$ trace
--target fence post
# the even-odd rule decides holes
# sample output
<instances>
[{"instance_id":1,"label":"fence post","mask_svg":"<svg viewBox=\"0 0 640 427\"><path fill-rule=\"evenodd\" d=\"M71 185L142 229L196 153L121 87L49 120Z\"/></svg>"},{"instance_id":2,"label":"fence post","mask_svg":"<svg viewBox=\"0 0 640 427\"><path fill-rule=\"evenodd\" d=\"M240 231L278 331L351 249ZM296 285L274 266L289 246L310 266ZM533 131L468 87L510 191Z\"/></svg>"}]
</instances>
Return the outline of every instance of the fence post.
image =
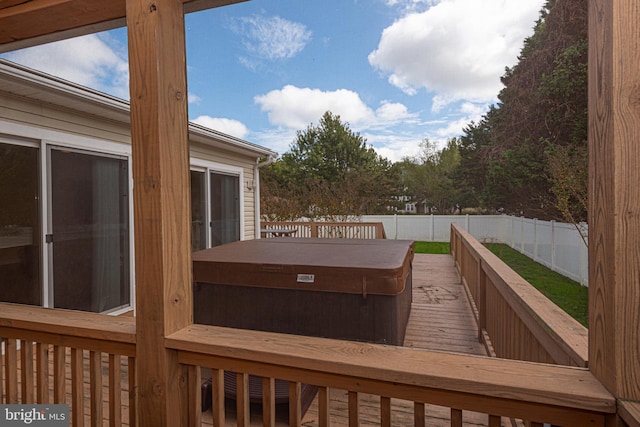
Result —
<instances>
[{"instance_id":1,"label":"fence post","mask_svg":"<svg viewBox=\"0 0 640 427\"><path fill-rule=\"evenodd\" d=\"M433 242L434 240L434 216L432 213L430 216L430 232L429 241Z\"/></svg>"},{"instance_id":2,"label":"fence post","mask_svg":"<svg viewBox=\"0 0 640 427\"><path fill-rule=\"evenodd\" d=\"M555 230L555 226L556 222L555 220L551 220L551 269L552 271L556 271L556 249Z\"/></svg>"},{"instance_id":3,"label":"fence post","mask_svg":"<svg viewBox=\"0 0 640 427\"><path fill-rule=\"evenodd\" d=\"M533 235L534 233L533 242L533 257L534 261L538 262L539 261L538 254L538 238L537 240L538 234L538 221L535 217L533 220Z\"/></svg>"},{"instance_id":4,"label":"fence post","mask_svg":"<svg viewBox=\"0 0 640 427\"><path fill-rule=\"evenodd\" d=\"M394 239L398 240L398 215L396 214L394 214Z\"/></svg>"},{"instance_id":5,"label":"fence post","mask_svg":"<svg viewBox=\"0 0 640 427\"><path fill-rule=\"evenodd\" d=\"M524 248L524 222L522 218L520 216L519 219L521 226L520 246L520 252L524 254L525 253Z\"/></svg>"},{"instance_id":6,"label":"fence post","mask_svg":"<svg viewBox=\"0 0 640 427\"><path fill-rule=\"evenodd\" d=\"M585 274L586 271L588 273L588 262L586 262L588 259L588 249L586 245L581 245L581 269L580 267L581 284L586 285L584 286L589 286L588 279L588 275L589 274Z\"/></svg>"}]
</instances>

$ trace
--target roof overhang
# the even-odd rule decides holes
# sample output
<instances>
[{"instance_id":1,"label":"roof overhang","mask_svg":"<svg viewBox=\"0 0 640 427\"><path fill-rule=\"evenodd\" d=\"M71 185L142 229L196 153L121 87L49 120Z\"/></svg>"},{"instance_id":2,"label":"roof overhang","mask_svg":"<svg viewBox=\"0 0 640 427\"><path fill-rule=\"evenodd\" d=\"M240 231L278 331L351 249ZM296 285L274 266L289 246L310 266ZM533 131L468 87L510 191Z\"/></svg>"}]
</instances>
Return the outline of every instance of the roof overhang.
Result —
<instances>
[{"instance_id":1,"label":"roof overhang","mask_svg":"<svg viewBox=\"0 0 640 427\"><path fill-rule=\"evenodd\" d=\"M0 52L6 52L37 45L126 26L126 0L0 0ZM185 13L198 11L242 2L247 0L182 0Z\"/></svg>"},{"instance_id":2,"label":"roof overhang","mask_svg":"<svg viewBox=\"0 0 640 427\"><path fill-rule=\"evenodd\" d=\"M84 115L88 114L98 117L102 120L107 119L130 126L130 107L127 101L64 80L5 60L0 59L0 91L37 102L60 107L78 112ZM189 140L216 148L255 158L270 157L276 157L277 153L269 149L194 123L189 123Z\"/></svg>"}]
</instances>

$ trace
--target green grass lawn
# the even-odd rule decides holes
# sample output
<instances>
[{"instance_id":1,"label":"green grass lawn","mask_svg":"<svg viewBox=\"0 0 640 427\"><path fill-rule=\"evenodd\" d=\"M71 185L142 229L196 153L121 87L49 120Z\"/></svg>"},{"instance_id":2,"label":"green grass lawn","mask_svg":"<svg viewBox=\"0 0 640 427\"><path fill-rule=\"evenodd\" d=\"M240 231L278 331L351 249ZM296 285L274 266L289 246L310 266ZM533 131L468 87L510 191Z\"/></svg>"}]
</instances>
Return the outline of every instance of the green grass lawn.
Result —
<instances>
[{"instance_id":1,"label":"green grass lawn","mask_svg":"<svg viewBox=\"0 0 640 427\"><path fill-rule=\"evenodd\" d=\"M552 301L584 326L588 326L588 288L547 268L504 244L487 244L486 247ZM450 243L436 242L415 242L415 253L446 254L450 252Z\"/></svg>"},{"instance_id":2,"label":"green grass lawn","mask_svg":"<svg viewBox=\"0 0 640 427\"><path fill-rule=\"evenodd\" d=\"M414 251L416 253L439 254L450 254L450 242L432 242L416 241Z\"/></svg>"}]
</instances>

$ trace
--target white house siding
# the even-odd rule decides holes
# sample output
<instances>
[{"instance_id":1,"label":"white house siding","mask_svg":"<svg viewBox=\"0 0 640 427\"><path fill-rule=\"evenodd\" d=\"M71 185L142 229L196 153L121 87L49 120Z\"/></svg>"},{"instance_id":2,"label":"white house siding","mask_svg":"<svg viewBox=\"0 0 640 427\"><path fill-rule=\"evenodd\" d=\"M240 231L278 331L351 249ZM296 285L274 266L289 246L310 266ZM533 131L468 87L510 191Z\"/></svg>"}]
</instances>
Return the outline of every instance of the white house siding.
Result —
<instances>
[{"instance_id":1,"label":"white house siding","mask_svg":"<svg viewBox=\"0 0 640 427\"><path fill-rule=\"evenodd\" d=\"M42 139L53 134L51 132L60 132L59 138L66 136L67 140L57 142L73 144L75 137L82 136L117 143L130 145L130 133L128 124L104 120L99 117L84 114L80 112L69 110L63 107L45 104L24 99L19 99L12 95L8 95L0 92L0 119L30 127L27 137ZM12 128L6 122L0 129L1 133L11 133ZM39 134L44 138L38 138Z\"/></svg>"}]
</instances>

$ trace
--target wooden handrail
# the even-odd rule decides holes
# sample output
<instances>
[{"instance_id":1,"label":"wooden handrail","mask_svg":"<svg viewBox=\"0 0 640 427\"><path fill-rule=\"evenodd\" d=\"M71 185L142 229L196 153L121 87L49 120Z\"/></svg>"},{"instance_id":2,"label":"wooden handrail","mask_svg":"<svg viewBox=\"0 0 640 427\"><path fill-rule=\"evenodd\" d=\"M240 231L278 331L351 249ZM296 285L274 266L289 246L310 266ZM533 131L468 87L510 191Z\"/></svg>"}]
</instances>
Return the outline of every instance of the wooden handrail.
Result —
<instances>
[{"instance_id":1,"label":"wooden handrail","mask_svg":"<svg viewBox=\"0 0 640 427\"><path fill-rule=\"evenodd\" d=\"M467 232L459 224L451 223L451 246L457 268L474 301L479 327L479 337L487 336L482 332L487 332L498 357L503 357L550 363L548 362L584 367L588 366L588 333L587 329L548 299ZM506 305L512 317L528 331L529 337L535 340L548 356L544 357L537 351L528 352L524 349L500 351L502 337L508 336L511 344L528 338L511 322L500 321L496 318L507 309L490 306L487 295L488 289L499 300L494 300L494 304ZM493 328L504 328L500 331L489 331Z\"/></svg>"},{"instance_id":2,"label":"wooden handrail","mask_svg":"<svg viewBox=\"0 0 640 427\"><path fill-rule=\"evenodd\" d=\"M122 394L128 395L128 413L127 422L130 427L137 425L136 375L136 326L134 317L119 317L76 311L43 308L16 304L0 303L0 342L2 346L0 358L5 370L3 397L2 403L17 404L29 404L66 403L70 404L71 421L74 426L84 425L84 417L89 417L92 425L101 425L108 420L109 425L122 426L123 410ZM123 374L128 380L128 389L122 386ZM85 387L87 378L84 371L88 369L88 387ZM85 407L88 398L89 405Z\"/></svg>"},{"instance_id":3,"label":"wooden handrail","mask_svg":"<svg viewBox=\"0 0 640 427\"><path fill-rule=\"evenodd\" d=\"M119 354L124 356L135 357L136 353L136 333L135 318L124 316L110 316L92 313L68 310L52 309L8 303L0 303L0 337L26 340L69 347L74 347Z\"/></svg>"},{"instance_id":4,"label":"wooden handrail","mask_svg":"<svg viewBox=\"0 0 640 427\"><path fill-rule=\"evenodd\" d=\"M455 408L562 425L603 425L604 415L615 412L615 398L585 369L429 351L373 344L199 325L192 325L165 338L166 346L179 352L179 360L183 364L235 371L335 388L427 403Z\"/></svg>"}]
</instances>

